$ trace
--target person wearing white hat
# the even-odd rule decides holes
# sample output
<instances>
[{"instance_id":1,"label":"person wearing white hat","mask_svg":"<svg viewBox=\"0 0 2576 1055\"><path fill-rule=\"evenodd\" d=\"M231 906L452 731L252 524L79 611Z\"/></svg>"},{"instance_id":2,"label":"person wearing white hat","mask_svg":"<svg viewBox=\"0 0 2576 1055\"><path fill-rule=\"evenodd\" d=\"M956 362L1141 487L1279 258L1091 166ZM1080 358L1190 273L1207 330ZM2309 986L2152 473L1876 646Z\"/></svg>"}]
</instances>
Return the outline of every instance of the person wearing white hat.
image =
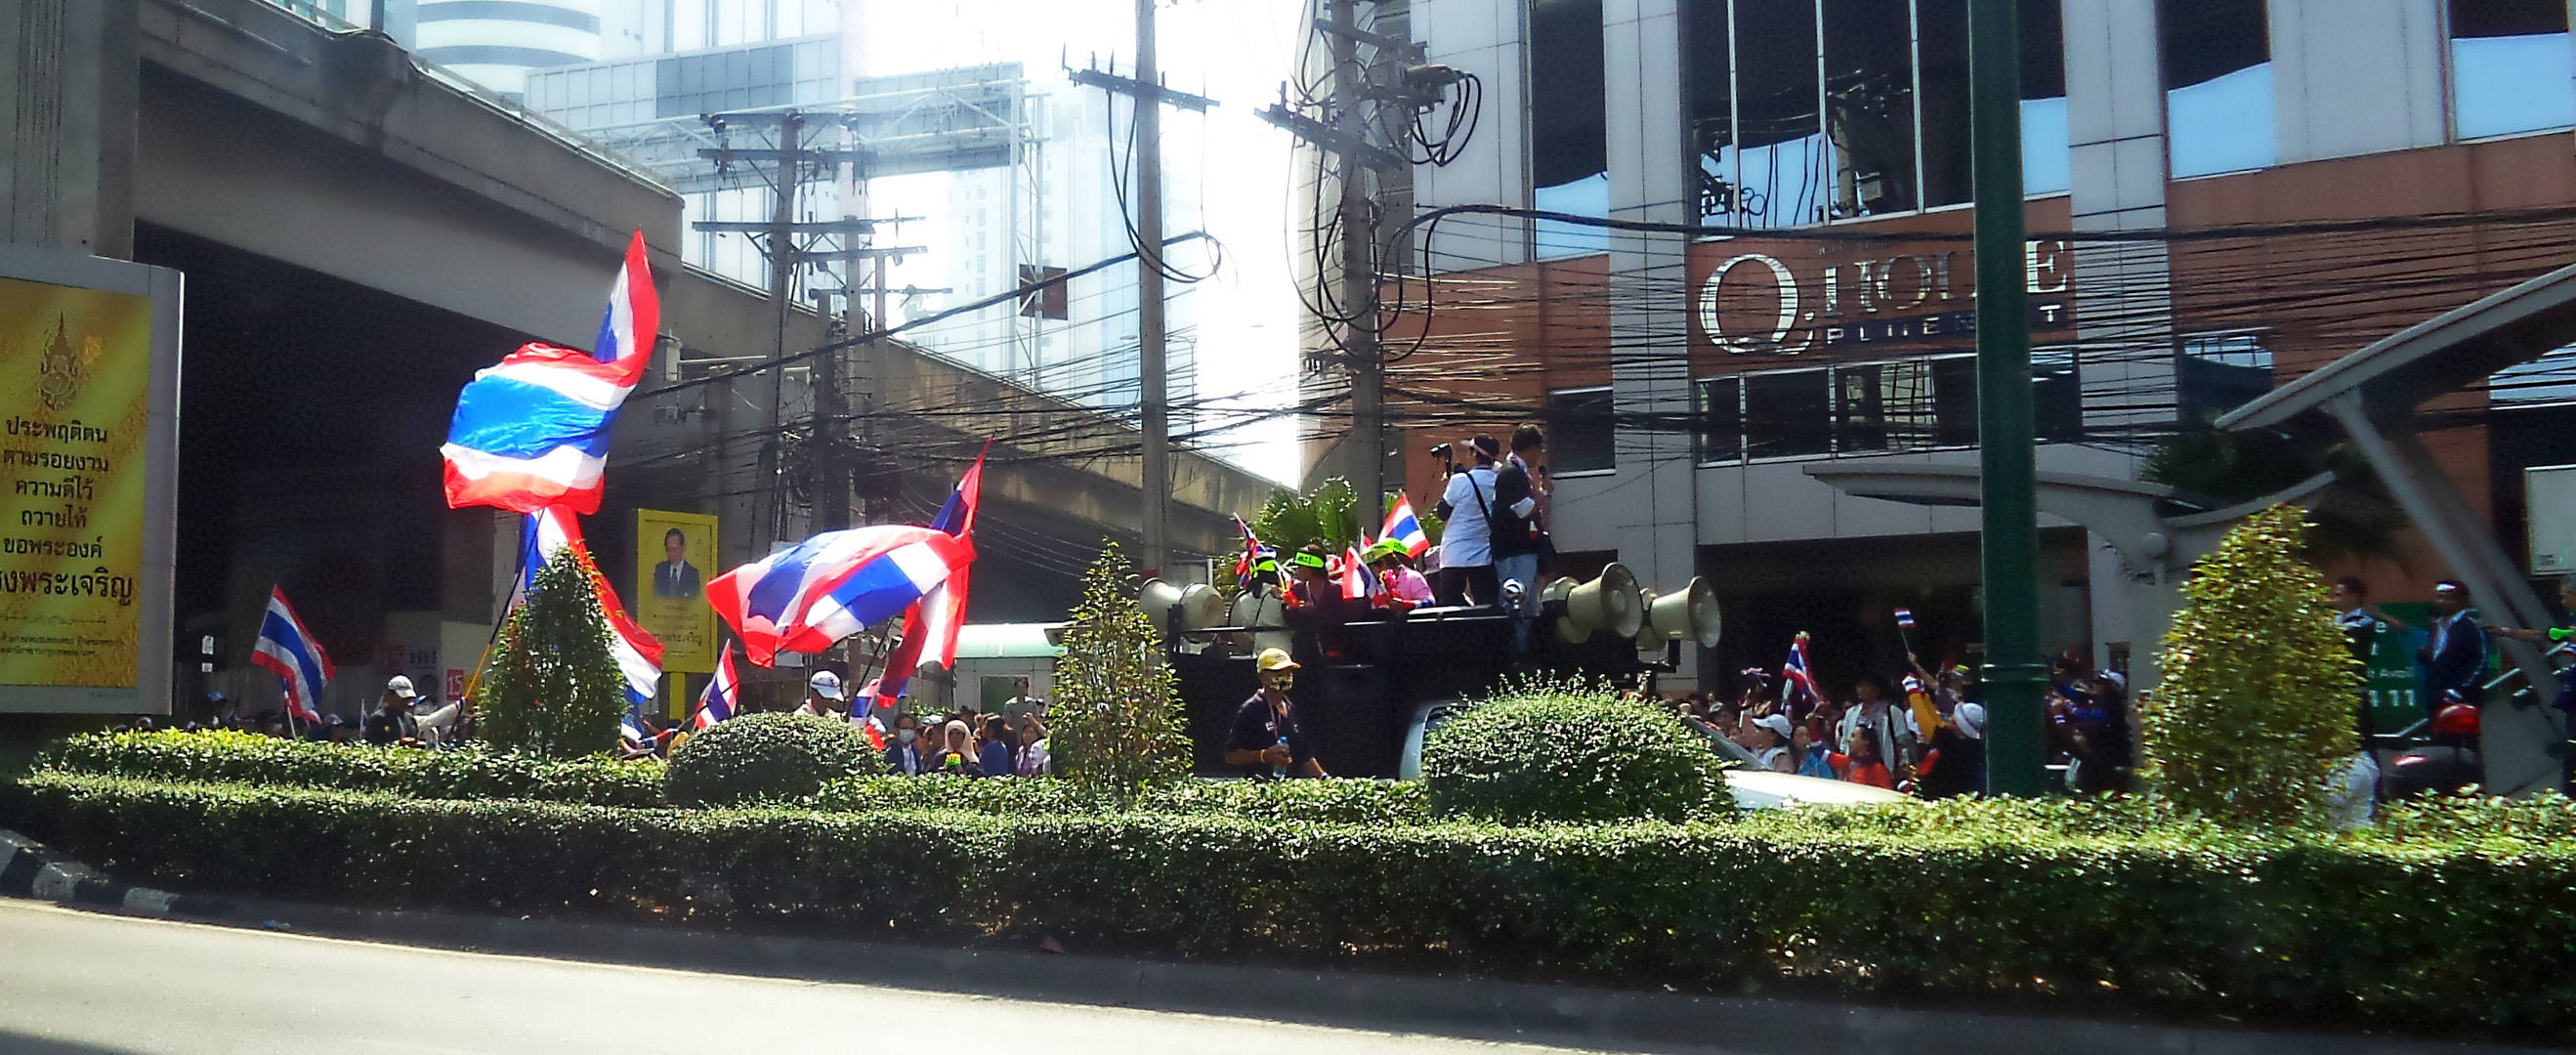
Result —
<instances>
[{"instance_id":1,"label":"person wearing white hat","mask_svg":"<svg viewBox=\"0 0 2576 1055\"><path fill-rule=\"evenodd\" d=\"M1752 723L1764 742L1755 749L1756 758L1767 768L1776 772L1793 773L1796 769L1796 764L1789 746L1793 735L1793 728L1788 717L1775 713L1761 717Z\"/></svg>"},{"instance_id":2,"label":"person wearing white hat","mask_svg":"<svg viewBox=\"0 0 2576 1055\"><path fill-rule=\"evenodd\" d=\"M408 676L396 675L388 681L379 707L365 716L362 722L363 736L368 743L380 746L421 747L417 722L410 711L418 694Z\"/></svg>"},{"instance_id":3,"label":"person wearing white hat","mask_svg":"<svg viewBox=\"0 0 2576 1055\"><path fill-rule=\"evenodd\" d=\"M828 670L819 670L809 678L807 696L797 712L820 717L839 718L843 716L842 701L844 695L842 681L836 673Z\"/></svg>"}]
</instances>

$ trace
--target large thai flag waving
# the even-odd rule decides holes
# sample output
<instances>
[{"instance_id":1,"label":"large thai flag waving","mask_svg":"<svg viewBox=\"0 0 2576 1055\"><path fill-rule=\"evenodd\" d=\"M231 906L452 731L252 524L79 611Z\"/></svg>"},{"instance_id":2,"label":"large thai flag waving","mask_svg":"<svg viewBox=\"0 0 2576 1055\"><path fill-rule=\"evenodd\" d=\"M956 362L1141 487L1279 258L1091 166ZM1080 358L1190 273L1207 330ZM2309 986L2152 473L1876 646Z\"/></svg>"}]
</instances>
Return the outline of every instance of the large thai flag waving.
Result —
<instances>
[{"instance_id":1,"label":"large thai flag waving","mask_svg":"<svg viewBox=\"0 0 2576 1055\"><path fill-rule=\"evenodd\" d=\"M643 234L636 232L610 293L608 308L591 353L539 342L523 345L494 367L483 370L460 392L447 443L441 447L449 506L489 505L530 513L558 504L584 514L597 512L610 434L617 411L646 371L659 323L658 300L650 275Z\"/></svg>"},{"instance_id":2,"label":"large thai flag waving","mask_svg":"<svg viewBox=\"0 0 2576 1055\"><path fill-rule=\"evenodd\" d=\"M1794 701L1793 691L1804 693L1811 704L1821 704L1824 698L1812 676L1808 655L1809 633L1800 630L1795 636L1782 668L1783 685L1781 702L1784 707Z\"/></svg>"},{"instance_id":3,"label":"large thai flag waving","mask_svg":"<svg viewBox=\"0 0 2576 1055\"><path fill-rule=\"evenodd\" d=\"M251 662L278 675L283 681L283 693L288 710L304 723L320 722L318 707L320 693L336 672L326 652L306 629L279 589L273 587Z\"/></svg>"},{"instance_id":4,"label":"large thai flag waving","mask_svg":"<svg viewBox=\"0 0 2576 1055\"><path fill-rule=\"evenodd\" d=\"M898 644L885 660L882 675L857 695L872 707L877 700L901 698L921 665L929 663L953 670L959 631L965 621L971 566L959 566L946 581L931 589L907 615ZM981 454L965 474L930 526L970 542L980 494L980 479L985 457ZM866 713L854 708L853 714Z\"/></svg>"},{"instance_id":5,"label":"large thai flag waving","mask_svg":"<svg viewBox=\"0 0 2576 1055\"><path fill-rule=\"evenodd\" d=\"M593 591L611 631L611 647L626 681L631 709L657 696L662 672L659 666L664 647L632 620L604 576L585 560ZM523 573L510 604L515 608L534 584L538 570L566 549L586 548L576 516L564 506L550 506L527 516L523 534Z\"/></svg>"},{"instance_id":6,"label":"large thai flag waving","mask_svg":"<svg viewBox=\"0 0 2576 1055\"><path fill-rule=\"evenodd\" d=\"M817 653L868 626L907 610L971 562L974 551L970 541L935 528L906 525L879 525L819 534L757 562L732 569L706 584L705 595L711 607L734 629L752 663L770 668L778 651Z\"/></svg>"}]
</instances>

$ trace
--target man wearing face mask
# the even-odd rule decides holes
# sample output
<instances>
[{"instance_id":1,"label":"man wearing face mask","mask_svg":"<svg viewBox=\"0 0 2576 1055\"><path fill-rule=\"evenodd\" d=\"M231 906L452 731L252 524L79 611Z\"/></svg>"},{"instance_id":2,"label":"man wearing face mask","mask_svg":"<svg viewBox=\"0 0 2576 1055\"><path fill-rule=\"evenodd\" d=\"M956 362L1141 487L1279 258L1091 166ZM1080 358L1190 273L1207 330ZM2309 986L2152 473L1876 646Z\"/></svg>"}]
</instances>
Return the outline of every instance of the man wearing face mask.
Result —
<instances>
[{"instance_id":1,"label":"man wearing face mask","mask_svg":"<svg viewBox=\"0 0 2576 1055\"><path fill-rule=\"evenodd\" d=\"M923 754L919 744L918 722L915 715L906 711L895 718L895 728L885 752L885 760L890 774L908 776L919 775L922 770Z\"/></svg>"},{"instance_id":2,"label":"man wearing face mask","mask_svg":"<svg viewBox=\"0 0 2576 1055\"><path fill-rule=\"evenodd\" d=\"M1262 688L1241 706L1228 740L1224 760L1227 764L1244 767L1246 774L1256 778L1325 777L1297 720L1289 695L1299 666L1281 649L1265 649L1256 660Z\"/></svg>"}]
</instances>

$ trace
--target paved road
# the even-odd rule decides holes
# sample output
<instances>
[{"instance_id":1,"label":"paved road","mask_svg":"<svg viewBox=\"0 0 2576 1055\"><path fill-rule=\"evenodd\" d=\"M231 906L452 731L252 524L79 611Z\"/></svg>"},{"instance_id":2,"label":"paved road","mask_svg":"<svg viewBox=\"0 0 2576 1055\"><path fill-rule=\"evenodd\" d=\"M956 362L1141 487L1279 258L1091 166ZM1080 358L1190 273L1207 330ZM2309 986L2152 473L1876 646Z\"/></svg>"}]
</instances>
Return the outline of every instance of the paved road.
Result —
<instances>
[{"instance_id":1,"label":"paved road","mask_svg":"<svg viewBox=\"0 0 2576 1055\"><path fill-rule=\"evenodd\" d=\"M30 902L0 901L0 1055L223 1055L339 1055L536 1052L588 1055L1037 1051L1053 1053L1197 1053L1452 1055L1456 1053L1537 1053L1569 1050L1258 1021L442 951L81 913Z\"/></svg>"}]
</instances>

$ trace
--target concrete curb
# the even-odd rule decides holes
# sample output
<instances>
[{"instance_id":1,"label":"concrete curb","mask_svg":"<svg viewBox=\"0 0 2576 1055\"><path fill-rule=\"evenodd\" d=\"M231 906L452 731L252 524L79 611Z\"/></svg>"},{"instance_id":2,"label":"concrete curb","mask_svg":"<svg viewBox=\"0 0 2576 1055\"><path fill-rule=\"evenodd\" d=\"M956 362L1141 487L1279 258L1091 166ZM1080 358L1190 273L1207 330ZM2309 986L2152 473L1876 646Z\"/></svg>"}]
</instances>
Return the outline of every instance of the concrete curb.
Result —
<instances>
[{"instance_id":1,"label":"concrete curb","mask_svg":"<svg viewBox=\"0 0 2576 1055\"><path fill-rule=\"evenodd\" d=\"M655 927L194 897L119 885L12 833L0 831L0 896L33 896L127 914L180 918L201 923L445 949L1047 1001L1305 1022L1325 1025L1626 1050L1725 1052L1767 1055L2366 1055L2505 1055L2546 1049L2420 1041L2350 1034L2302 1034L1966 1012L1928 1011L1804 1000L1717 997L1469 979L1146 961L1120 958L929 947ZM39 894L31 877L44 873L62 877Z\"/></svg>"},{"instance_id":2,"label":"concrete curb","mask_svg":"<svg viewBox=\"0 0 2576 1055\"><path fill-rule=\"evenodd\" d=\"M23 897L72 905L114 906L123 911L157 915L205 915L221 910L224 902L119 883L108 876L14 832L0 828L0 896Z\"/></svg>"}]
</instances>

